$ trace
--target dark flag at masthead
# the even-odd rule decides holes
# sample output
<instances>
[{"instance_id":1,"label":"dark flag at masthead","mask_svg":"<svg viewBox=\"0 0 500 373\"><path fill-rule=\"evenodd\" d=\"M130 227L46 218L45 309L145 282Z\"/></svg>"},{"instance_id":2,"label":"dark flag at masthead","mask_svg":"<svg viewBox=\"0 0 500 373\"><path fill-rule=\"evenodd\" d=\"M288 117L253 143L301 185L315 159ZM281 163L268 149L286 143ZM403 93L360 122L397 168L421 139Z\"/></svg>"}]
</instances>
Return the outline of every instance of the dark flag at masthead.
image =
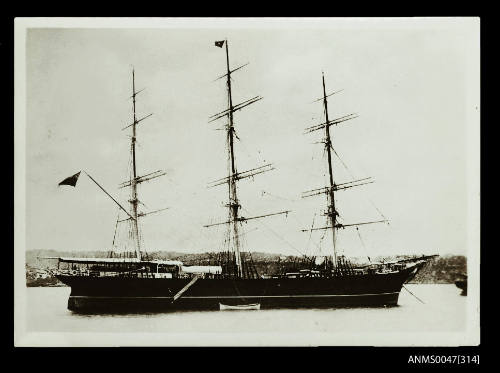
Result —
<instances>
[{"instance_id":1,"label":"dark flag at masthead","mask_svg":"<svg viewBox=\"0 0 500 373\"><path fill-rule=\"evenodd\" d=\"M215 46L222 48L224 44L225 40L221 40L223 41L215 41Z\"/></svg>"},{"instance_id":2,"label":"dark flag at masthead","mask_svg":"<svg viewBox=\"0 0 500 373\"><path fill-rule=\"evenodd\" d=\"M76 174L66 178L58 184L59 186L64 185L69 185L75 187L81 171L77 173Z\"/></svg>"}]
</instances>

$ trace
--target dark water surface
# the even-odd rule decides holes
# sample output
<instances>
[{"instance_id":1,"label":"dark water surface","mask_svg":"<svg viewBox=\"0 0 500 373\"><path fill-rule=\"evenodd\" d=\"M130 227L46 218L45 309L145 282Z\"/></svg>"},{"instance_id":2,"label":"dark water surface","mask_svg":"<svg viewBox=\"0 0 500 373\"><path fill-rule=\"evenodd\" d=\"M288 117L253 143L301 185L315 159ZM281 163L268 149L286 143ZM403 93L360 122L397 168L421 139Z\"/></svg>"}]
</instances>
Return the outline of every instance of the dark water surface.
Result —
<instances>
[{"instance_id":1,"label":"dark water surface","mask_svg":"<svg viewBox=\"0 0 500 373\"><path fill-rule=\"evenodd\" d=\"M27 288L27 330L31 332L147 332L156 332L178 333L187 332L219 332L223 333L238 332L396 332L458 332L464 330L466 321L466 297L460 295L460 290L454 285L435 285L412 284L404 286L426 303L421 303L402 288L397 307L383 308L320 309L236 311L170 312L169 313L110 315L80 315L67 310L67 302L70 291L67 287Z\"/></svg>"}]
</instances>

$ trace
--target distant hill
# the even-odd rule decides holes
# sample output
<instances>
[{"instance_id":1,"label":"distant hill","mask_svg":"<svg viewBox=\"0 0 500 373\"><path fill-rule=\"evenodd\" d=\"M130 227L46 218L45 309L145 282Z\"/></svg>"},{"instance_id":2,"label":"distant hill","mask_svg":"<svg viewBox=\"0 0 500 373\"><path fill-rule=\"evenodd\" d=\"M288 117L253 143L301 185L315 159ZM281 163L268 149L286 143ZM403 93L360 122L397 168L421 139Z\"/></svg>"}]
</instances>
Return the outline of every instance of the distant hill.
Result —
<instances>
[{"instance_id":1,"label":"distant hill","mask_svg":"<svg viewBox=\"0 0 500 373\"><path fill-rule=\"evenodd\" d=\"M57 268L57 260L49 259L41 259L41 257L108 257L110 252L96 251L68 252L52 250L27 250L26 255L26 262L27 282L29 286L56 286L61 284L53 276L53 270ZM412 281L412 283L453 283L463 274L467 273L466 256L446 255L432 260L422 269ZM162 251L148 252L148 259L179 260L188 265L205 265L216 264L217 253L211 252L196 254ZM298 258L294 256L288 256L258 252L251 252L251 256L258 272L263 275L277 272L279 268L279 263L290 263ZM390 257L375 257L373 261L384 261L407 258L410 256L394 256ZM353 263L361 264L367 261L359 258L353 258ZM42 273L36 274L42 270L47 273L47 278L40 279L39 276L46 276Z\"/></svg>"},{"instance_id":2,"label":"distant hill","mask_svg":"<svg viewBox=\"0 0 500 373\"><path fill-rule=\"evenodd\" d=\"M444 256L435 258L428 263L415 277L410 283L453 283L463 275L467 275L467 260L465 256L446 255Z\"/></svg>"}]
</instances>

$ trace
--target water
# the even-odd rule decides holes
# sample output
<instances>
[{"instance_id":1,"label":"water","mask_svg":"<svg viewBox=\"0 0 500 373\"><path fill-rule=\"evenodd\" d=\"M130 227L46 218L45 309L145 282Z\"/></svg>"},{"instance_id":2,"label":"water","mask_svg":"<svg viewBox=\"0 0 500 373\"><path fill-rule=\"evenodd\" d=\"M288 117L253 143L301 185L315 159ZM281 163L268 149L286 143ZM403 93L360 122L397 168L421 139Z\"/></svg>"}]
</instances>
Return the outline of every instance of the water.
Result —
<instances>
[{"instance_id":1,"label":"water","mask_svg":"<svg viewBox=\"0 0 500 373\"><path fill-rule=\"evenodd\" d=\"M464 330L466 323L466 297L460 295L460 291L454 284L438 285L409 284L404 286L426 303L421 303L402 288L397 307L383 308L317 309L283 310L178 312L147 314L113 315L80 315L67 310L67 301L70 291L68 287L27 288L27 330L31 332L102 332L116 333L125 332L204 333L262 333L315 332L321 333L364 332L459 332Z\"/></svg>"}]
</instances>

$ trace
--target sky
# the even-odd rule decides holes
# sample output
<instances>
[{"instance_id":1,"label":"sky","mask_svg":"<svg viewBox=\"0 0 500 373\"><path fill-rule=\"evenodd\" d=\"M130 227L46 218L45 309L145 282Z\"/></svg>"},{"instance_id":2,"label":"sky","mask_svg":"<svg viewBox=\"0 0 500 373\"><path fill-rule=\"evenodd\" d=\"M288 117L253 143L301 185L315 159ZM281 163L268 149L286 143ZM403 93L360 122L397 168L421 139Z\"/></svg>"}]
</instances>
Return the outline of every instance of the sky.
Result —
<instances>
[{"instance_id":1,"label":"sky","mask_svg":"<svg viewBox=\"0 0 500 373\"><path fill-rule=\"evenodd\" d=\"M236 165L240 172L272 162L275 170L239 182L239 196L245 218L289 209L291 213L244 222L244 250L286 254L332 254L331 236L323 232L305 233L300 229L325 226L326 196L301 199L301 192L327 185L327 171L321 131L304 135L304 128L324 121L321 102L312 102L322 95L321 76L324 71L327 93L343 89L329 99L329 118L355 113L360 117L331 128L332 144L339 156L333 158L333 172L336 183L372 176L375 183L338 192L336 198L341 220L347 224L388 218L389 224L372 224L338 231L337 251L349 256L408 254L463 254L480 248L469 247L473 210L479 207L478 195L470 197L479 166L475 161L479 147L473 140L479 132L479 122L472 113L478 112L479 23L474 21L442 20L259 20L233 21L192 19L183 21L161 20L126 25L84 24L72 27L31 27L26 32L26 249L87 250L110 250L114 239L117 251L128 248L126 223L115 224L119 214L118 208L83 172L76 187L58 186L59 181L84 169L123 205L128 207L128 191L117 186L129 176L131 131L121 129L132 122L132 67L135 71L136 87L143 90L137 97L137 117L154 114L138 125L137 167L139 175L162 169L167 175L139 185L140 210L145 212L168 207L166 211L141 218L142 245L148 251L164 250L195 253L220 250L224 237L224 225L206 229L202 226L227 219L227 185L207 189L208 182L227 175L224 119L208 124L208 117L225 109L227 101L225 79L214 80L225 72L225 51L213 45L216 40L228 39L231 68L250 63L232 75L233 103L259 95L264 99L234 114L238 139L235 144Z\"/></svg>"}]
</instances>

